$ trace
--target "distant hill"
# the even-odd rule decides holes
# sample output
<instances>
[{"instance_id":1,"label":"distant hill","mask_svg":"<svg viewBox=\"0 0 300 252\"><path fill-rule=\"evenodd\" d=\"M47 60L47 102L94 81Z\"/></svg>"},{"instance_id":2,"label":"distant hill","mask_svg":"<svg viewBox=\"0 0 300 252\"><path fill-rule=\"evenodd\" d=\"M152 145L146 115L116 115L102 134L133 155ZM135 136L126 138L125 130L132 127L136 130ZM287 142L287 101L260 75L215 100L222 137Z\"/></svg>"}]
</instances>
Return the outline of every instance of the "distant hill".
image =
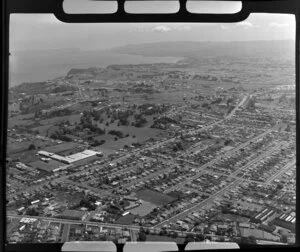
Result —
<instances>
[{"instance_id":1,"label":"distant hill","mask_svg":"<svg viewBox=\"0 0 300 252\"><path fill-rule=\"evenodd\" d=\"M125 46L112 48L111 51L120 53L133 54L147 56L162 56L185 57L212 57L227 56L239 58L250 56L274 57L279 55L289 57L294 57L295 47L295 41L291 40L271 40L269 41L253 41L231 42L168 42L150 43L131 45L127 45Z\"/></svg>"}]
</instances>

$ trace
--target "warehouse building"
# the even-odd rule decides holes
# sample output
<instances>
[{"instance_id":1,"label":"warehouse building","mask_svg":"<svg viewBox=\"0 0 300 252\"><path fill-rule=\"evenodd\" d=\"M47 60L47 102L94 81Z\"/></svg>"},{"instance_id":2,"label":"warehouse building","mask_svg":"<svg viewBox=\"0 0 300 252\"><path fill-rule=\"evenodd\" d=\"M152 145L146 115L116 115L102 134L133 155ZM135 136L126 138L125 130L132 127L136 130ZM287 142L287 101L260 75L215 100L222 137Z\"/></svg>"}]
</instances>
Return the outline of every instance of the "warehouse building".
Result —
<instances>
[{"instance_id":1,"label":"warehouse building","mask_svg":"<svg viewBox=\"0 0 300 252\"><path fill-rule=\"evenodd\" d=\"M102 153L91 150L84 150L84 151L74 154L67 156L61 156L54 153L49 152L45 151L39 151L38 154L39 155L43 157L50 158L57 161L68 164L72 164L79 161L92 157L98 156L102 156Z\"/></svg>"}]
</instances>

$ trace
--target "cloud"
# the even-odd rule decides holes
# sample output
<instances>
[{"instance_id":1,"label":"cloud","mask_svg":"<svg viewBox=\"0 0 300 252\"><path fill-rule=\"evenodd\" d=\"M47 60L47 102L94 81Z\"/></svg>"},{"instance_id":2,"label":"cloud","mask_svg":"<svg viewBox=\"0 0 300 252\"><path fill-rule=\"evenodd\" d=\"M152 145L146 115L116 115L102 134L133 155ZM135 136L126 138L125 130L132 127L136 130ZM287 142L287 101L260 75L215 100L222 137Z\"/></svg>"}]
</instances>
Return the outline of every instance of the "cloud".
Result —
<instances>
[{"instance_id":1,"label":"cloud","mask_svg":"<svg viewBox=\"0 0 300 252\"><path fill-rule=\"evenodd\" d=\"M155 26L152 30L152 31L157 32L163 32L161 33L165 32L168 32L172 29L170 27L162 25L158 26Z\"/></svg>"},{"instance_id":2,"label":"cloud","mask_svg":"<svg viewBox=\"0 0 300 252\"><path fill-rule=\"evenodd\" d=\"M246 29L253 28L254 26L253 24L247 21L242 21L244 22L241 22L233 24L229 23L230 24L221 24L220 27L222 30L230 30L234 28L242 28Z\"/></svg>"},{"instance_id":3,"label":"cloud","mask_svg":"<svg viewBox=\"0 0 300 252\"><path fill-rule=\"evenodd\" d=\"M159 32L167 32L176 30L179 31L189 31L191 30L191 26L187 25L178 25L172 26L158 25L160 26L156 26L152 28L152 31Z\"/></svg>"},{"instance_id":4,"label":"cloud","mask_svg":"<svg viewBox=\"0 0 300 252\"><path fill-rule=\"evenodd\" d=\"M191 26L185 25L183 26L174 27L176 28L174 29L181 30L187 30L185 31L190 30L191 30Z\"/></svg>"},{"instance_id":5,"label":"cloud","mask_svg":"<svg viewBox=\"0 0 300 252\"><path fill-rule=\"evenodd\" d=\"M237 27L243 27L245 29L253 28L253 24L247 21L243 21L236 24Z\"/></svg>"},{"instance_id":6,"label":"cloud","mask_svg":"<svg viewBox=\"0 0 300 252\"><path fill-rule=\"evenodd\" d=\"M227 25L221 24L220 26L222 30L228 30L233 28Z\"/></svg>"},{"instance_id":7,"label":"cloud","mask_svg":"<svg viewBox=\"0 0 300 252\"><path fill-rule=\"evenodd\" d=\"M271 22L270 24L269 22L269 27L276 28L280 28L290 26L290 24L288 23L283 23Z\"/></svg>"}]
</instances>

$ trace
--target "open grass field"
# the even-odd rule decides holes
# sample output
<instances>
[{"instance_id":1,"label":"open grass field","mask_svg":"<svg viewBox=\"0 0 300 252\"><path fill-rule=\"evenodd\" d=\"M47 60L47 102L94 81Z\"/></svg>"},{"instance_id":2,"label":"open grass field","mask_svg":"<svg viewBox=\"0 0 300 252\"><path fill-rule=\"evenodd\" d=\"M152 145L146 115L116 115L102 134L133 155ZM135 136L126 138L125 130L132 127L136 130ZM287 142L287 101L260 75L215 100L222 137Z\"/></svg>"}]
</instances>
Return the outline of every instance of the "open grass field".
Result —
<instances>
[{"instance_id":1,"label":"open grass field","mask_svg":"<svg viewBox=\"0 0 300 252\"><path fill-rule=\"evenodd\" d=\"M25 141L22 140L21 142L16 140L17 139L9 138L8 137L7 150L8 154L20 153L21 152L27 151L29 146L32 144L36 145L36 149L42 149L48 146L52 146L54 144L50 141L44 141L40 139L35 139L35 138Z\"/></svg>"},{"instance_id":2,"label":"open grass field","mask_svg":"<svg viewBox=\"0 0 300 252\"><path fill-rule=\"evenodd\" d=\"M105 129L106 130L106 134L105 135L101 135L94 137L99 141L103 140L107 141L103 144L95 148L96 149L102 152L107 154L112 153L119 150L125 146L126 145L130 146L133 142L134 143L140 142L141 143L152 137L155 137L161 134L164 131L157 129L151 128L147 126L138 128L133 126L117 126L117 122L113 123L111 123L108 127L103 124L98 123L98 126ZM119 138L115 142L115 136L107 133L111 130L117 130L123 132L123 135L129 134L129 137Z\"/></svg>"},{"instance_id":3,"label":"open grass field","mask_svg":"<svg viewBox=\"0 0 300 252\"><path fill-rule=\"evenodd\" d=\"M71 194L67 192L62 191L58 191L56 194L57 199L56 197L57 202L64 203L70 203L74 204L78 203L79 205L80 200L84 198L84 197L83 193L76 192L73 194Z\"/></svg>"},{"instance_id":4,"label":"open grass field","mask_svg":"<svg viewBox=\"0 0 300 252\"><path fill-rule=\"evenodd\" d=\"M31 162L37 161L38 159L36 155L36 151L32 150L34 151L26 151L18 153L10 154L8 154L8 156L9 158L21 160L23 164L24 163L27 164Z\"/></svg>"},{"instance_id":5,"label":"open grass field","mask_svg":"<svg viewBox=\"0 0 300 252\"><path fill-rule=\"evenodd\" d=\"M40 120L40 123L43 125L53 125L63 121L68 121L66 120L70 121L71 124L75 122L79 122L81 116L79 115L81 114L73 114L75 115L70 115L58 117L49 118L49 119Z\"/></svg>"},{"instance_id":6,"label":"open grass field","mask_svg":"<svg viewBox=\"0 0 300 252\"><path fill-rule=\"evenodd\" d=\"M126 214L128 215L123 216L117 220L116 221L115 223L119 224L126 225L132 224L135 218L135 216L131 214Z\"/></svg>"},{"instance_id":7,"label":"open grass field","mask_svg":"<svg viewBox=\"0 0 300 252\"><path fill-rule=\"evenodd\" d=\"M32 112L31 114L21 115L15 116L11 118L9 118L8 123L8 128L12 128L16 126L14 125L30 125L34 123L33 116L34 118L34 114Z\"/></svg>"},{"instance_id":8,"label":"open grass field","mask_svg":"<svg viewBox=\"0 0 300 252\"><path fill-rule=\"evenodd\" d=\"M131 213L137 215L142 216L142 217L147 215L148 214L155 208L156 208L156 205L149 202L145 201L142 200L142 205L139 206L135 208L130 210Z\"/></svg>"},{"instance_id":9,"label":"open grass field","mask_svg":"<svg viewBox=\"0 0 300 252\"><path fill-rule=\"evenodd\" d=\"M136 193L136 197L143 200L159 206L162 205L167 204L175 200L174 198L168 195L154 191L147 189L143 189L145 190L141 190Z\"/></svg>"}]
</instances>

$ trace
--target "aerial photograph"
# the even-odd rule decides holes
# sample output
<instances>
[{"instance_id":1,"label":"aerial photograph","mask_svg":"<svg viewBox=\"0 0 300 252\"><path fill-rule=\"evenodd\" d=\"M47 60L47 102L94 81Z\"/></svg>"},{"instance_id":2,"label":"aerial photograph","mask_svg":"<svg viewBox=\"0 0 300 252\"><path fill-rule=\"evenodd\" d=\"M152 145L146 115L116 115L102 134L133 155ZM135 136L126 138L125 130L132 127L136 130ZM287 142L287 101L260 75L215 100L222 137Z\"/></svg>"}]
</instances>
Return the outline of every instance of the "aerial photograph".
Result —
<instances>
[{"instance_id":1,"label":"aerial photograph","mask_svg":"<svg viewBox=\"0 0 300 252\"><path fill-rule=\"evenodd\" d=\"M295 96L295 19L293 15L273 14L252 14L244 21L236 23L62 23L51 14L13 14L10 18L9 92L6 169L6 243L62 243L70 241L112 241L116 243L131 241L173 241L180 244L197 241L233 242L239 244L295 244L296 202L296 129Z\"/></svg>"}]
</instances>

